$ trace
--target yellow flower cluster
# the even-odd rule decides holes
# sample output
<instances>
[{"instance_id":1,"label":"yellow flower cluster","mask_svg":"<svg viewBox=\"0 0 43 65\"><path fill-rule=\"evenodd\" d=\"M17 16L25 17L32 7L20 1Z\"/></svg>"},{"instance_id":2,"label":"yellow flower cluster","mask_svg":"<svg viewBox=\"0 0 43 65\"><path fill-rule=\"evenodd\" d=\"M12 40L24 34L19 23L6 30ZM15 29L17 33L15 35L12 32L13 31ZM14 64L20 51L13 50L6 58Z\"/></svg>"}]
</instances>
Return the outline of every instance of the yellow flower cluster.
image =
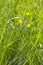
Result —
<instances>
[{"instance_id":1,"label":"yellow flower cluster","mask_svg":"<svg viewBox=\"0 0 43 65\"><path fill-rule=\"evenodd\" d=\"M23 24L23 20L21 19L19 19L18 22L19 25L22 25ZM31 14L28 12L24 15L29 16ZM27 24L27 27L30 28L31 26L31 24ZM14 17L14 19L17 19L19 17Z\"/></svg>"}]
</instances>

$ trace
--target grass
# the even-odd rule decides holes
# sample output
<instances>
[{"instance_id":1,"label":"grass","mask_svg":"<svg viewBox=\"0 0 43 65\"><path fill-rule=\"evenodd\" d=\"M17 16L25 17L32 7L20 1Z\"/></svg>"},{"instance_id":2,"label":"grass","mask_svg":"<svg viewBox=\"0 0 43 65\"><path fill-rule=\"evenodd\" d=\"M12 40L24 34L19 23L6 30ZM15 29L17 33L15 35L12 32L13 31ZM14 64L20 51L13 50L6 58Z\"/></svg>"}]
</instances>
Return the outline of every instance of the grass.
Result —
<instances>
[{"instance_id":1,"label":"grass","mask_svg":"<svg viewBox=\"0 0 43 65\"><path fill-rule=\"evenodd\" d=\"M43 0L0 0L0 65L43 65Z\"/></svg>"}]
</instances>

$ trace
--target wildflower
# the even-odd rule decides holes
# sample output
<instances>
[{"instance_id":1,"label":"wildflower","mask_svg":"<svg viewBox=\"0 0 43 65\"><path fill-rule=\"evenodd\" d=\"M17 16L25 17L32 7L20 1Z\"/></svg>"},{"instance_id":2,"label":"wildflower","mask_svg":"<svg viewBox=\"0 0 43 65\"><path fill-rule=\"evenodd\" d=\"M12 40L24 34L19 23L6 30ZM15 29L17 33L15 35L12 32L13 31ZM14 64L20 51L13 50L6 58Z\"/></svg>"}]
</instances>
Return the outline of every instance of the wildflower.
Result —
<instances>
[{"instance_id":1,"label":"wildflower","mask_svg":"<svg viewBox=\"0 0 43 65\"><path fill-rule=\"evenodd\" d=\"M29 16L31 14L28 12L27 11L26 16Z\"/></svg>"},{"instance_id":2,"label":"wildflower","mask_svg":"<svg viewBox=\"0 0 43 65\"><path fill-rule=\"evenodd\" d=\"M21 18L18 22L18 24L22 24L23 22Z\"/></svg>"},{"instance_id":3,"label":"wildflower","mask_svg":"<svg viewBox=\"0 0 43 65\"><path fill-rule=\"evenodd\" d=\"M31 26L31 24L27 24L27 27L30 28Z\"/></svg>"}]
</instances>

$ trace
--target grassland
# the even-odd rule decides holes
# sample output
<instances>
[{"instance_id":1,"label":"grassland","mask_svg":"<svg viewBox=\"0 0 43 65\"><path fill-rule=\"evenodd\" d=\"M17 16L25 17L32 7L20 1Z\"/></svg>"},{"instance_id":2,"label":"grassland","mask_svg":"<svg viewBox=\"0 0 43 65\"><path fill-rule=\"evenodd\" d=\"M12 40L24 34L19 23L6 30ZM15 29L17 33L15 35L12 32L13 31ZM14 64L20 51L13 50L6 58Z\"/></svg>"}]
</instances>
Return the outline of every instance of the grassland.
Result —
<instances>
[{"instance_id":1,"label":"grassland","mask_svg":"<svg viewBox=\"0 0 43 65\"><path fill-rule=\"evenodd\" d=\"M0 0L0 65L43 65L43 0Z\"/></svg>"}]
</instances>

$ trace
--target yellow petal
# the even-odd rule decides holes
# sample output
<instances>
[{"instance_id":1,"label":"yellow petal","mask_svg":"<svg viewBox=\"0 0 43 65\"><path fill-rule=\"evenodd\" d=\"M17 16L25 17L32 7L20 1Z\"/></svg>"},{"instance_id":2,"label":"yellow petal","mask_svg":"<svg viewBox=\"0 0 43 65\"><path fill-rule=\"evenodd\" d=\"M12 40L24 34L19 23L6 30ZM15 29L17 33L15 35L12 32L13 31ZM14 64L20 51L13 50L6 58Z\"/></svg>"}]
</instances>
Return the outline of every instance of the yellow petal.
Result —
<instances>
[{"instance_id":1,"label":"yellow petal","mask_svg":"<svg viewBox=\"0 0 43 65\"><path fill-rule=\"evenodd\" d=\"M27 11L26 16L29 16L31 14L28 12Z\"/></svg>"},{"instance_id":2,"label":"yellow petal","mask_svg":"<svg viewBox=\"0 0 43 65\"><path fill-rule=\"evenodd\" d=\"M21 19L17 22L20 24L24 23L23 22L23 20Z\"/></svg>"},{"instance_id":3,"label":"yellow petal","mask_svg":"<svg viewBox=\"0 0 43 65\"><path fill-rule=\"evenodd\" d=\"M31 26L31 24L27 24L27 27L30 28Z\"/></svg>"}]
</instances>

